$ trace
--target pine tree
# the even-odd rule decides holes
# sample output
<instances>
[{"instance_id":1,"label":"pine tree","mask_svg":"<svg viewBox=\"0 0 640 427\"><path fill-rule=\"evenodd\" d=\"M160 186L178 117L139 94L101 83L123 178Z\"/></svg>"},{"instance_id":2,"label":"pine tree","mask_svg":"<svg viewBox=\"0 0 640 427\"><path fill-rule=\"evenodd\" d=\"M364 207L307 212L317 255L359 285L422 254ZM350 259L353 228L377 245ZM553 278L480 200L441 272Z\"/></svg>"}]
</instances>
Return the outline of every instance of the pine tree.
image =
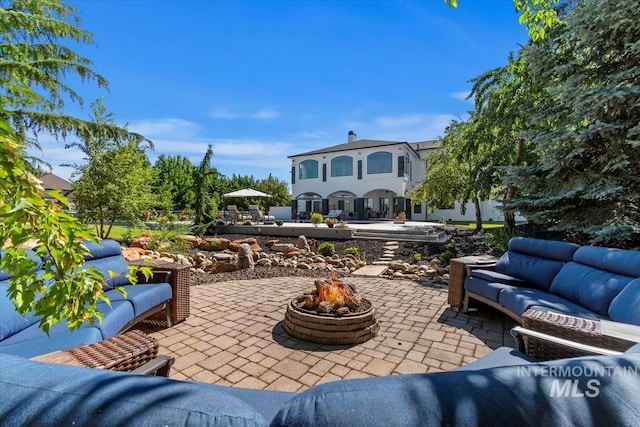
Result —
<instances>
[{"instance_id":1,"label":"pine tree","mask_svg":"<svg viewBox=\"0 0 640 427\"><path fill-rule=\"evenodd\" d=\"M518 210L530 220L549 224L555 229L582 232L597 242L608 244L638 244L640 235L640 80L640 4L637 0L589 0L580 3L568 14L566 24L553 31L546 42L528 47L525 54L538 74L548 82L548 90L555 100L533 111L533 120L552 120L556 124L543 129L534 129L529 133L542 157L535 165L513 169L507 179L523 188L523 193L508 203L509 207Z\"/></svg>"}]
</instances>

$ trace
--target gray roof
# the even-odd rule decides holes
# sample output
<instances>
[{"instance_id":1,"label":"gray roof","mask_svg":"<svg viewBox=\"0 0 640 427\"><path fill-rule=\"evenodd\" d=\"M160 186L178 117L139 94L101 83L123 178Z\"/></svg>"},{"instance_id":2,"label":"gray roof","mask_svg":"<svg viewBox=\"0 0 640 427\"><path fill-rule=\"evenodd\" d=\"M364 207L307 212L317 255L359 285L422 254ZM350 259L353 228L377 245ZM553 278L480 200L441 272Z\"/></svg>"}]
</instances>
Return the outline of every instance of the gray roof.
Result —
<instances>
[{"instance_id":1,"label":"gray roof","mask_svg":"<svg viewBox=\"0 0 640 427\"><path fill-rule=\"evenodd\" d=\"M45 173L39 178L43 182L43 186L45 190L52 190L56 189L60 190L63 194L67 194L73 190L72 185L70 182L54 174L50 173Z\"/></svg>"},{"instance_id":2,"label":"gray roof","mask_svg":"<svg viewBox=\"0 0 640 427\"><path fill-rule=\"evenodd\" d=\"M407 145L410 150L415 151L411 144L405 141L390 141L372 140L362 139L358 140L320 149L293 155L287 157L292 158L301 156L305 156L318 154L329 153L359 149L380 147L394 145L403 144Z\"/></svg>"},{"instance_id":3,"label":"gray roof","mask_svg":"<svg viewBox=\"0 0 640 427\"><path fill-rule=\"evenodd\" d=\"M435 149L440 147L441 145L441 140L432 140L428 141L424 141L411 143L410 144L415 151L426 150Z\"/></svg>"}]
</instances>

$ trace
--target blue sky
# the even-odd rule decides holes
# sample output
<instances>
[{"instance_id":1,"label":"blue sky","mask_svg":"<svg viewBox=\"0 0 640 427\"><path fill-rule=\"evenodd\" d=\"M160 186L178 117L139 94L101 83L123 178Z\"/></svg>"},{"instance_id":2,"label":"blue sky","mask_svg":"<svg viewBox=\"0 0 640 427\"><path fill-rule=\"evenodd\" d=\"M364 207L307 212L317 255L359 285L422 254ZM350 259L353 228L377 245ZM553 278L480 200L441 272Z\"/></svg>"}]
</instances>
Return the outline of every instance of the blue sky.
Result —
<instances>
[{"instance_id":1,"label":"blue sky","mask_svg":"<svg viewBox=\"0 0 640 427\"><path fill-rule=\"evenodd\" d=\"M87 119L91 100L101 97L117 121L153 140L156 149L148 154L153 163L159 154L184 155L198 165L210 143L214 150L212 165L225 175L252 175L261 180L270 174L289 183L290 160L286 156L346 142L348 130L354 130L359 138L416 142L438 138L452 118L464 117L473 104L464 100L471 86L468 80L485 71L506 64L508 53L527 41L526 30L520 25L511 0L460 0L458 9L450 9L442 0L332 1L214 1L72 0L79 9L82 28L94 33L95 44L76 49L94 62L94 69L110 81L110 92L87 83L76 87L85 99L84 108L68 104L68 112ZM59 167L59 163L81 161L82 154L42 137L43 158L52 164L54 173L69 179L71 170Z\"/></svg>"}]
</instances>

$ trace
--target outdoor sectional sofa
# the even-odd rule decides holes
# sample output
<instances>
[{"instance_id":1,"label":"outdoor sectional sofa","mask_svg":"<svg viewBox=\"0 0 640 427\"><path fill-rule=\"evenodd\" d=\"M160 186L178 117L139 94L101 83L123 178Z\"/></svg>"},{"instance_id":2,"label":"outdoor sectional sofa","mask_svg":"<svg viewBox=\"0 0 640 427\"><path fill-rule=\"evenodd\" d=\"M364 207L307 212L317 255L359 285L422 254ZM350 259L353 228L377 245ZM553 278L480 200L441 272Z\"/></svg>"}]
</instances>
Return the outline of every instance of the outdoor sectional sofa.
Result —
<instances>
[{"instance_id":1,"label":"outdoor sectional sofa","mask_svg":"<svg viewBox=\"0 0 640 427\"><path fill-rule=\"evenodd\" d=\"M86 344L91 344L114 336L127 330L136 323L152 314L164 310L169 316L172 297L172 289L169 283L141 284L131 285L126 277L128 265L121 252L120 244L112 240L102 240L98 245L90 242L85 243L90 253L85 258L85 267L93 266L103 273L105 280L103 288L111 302L110 306L103 301L98 302L98 309L104 316L102 322L86 323L74 331L69 331L67 324L63 321L53 326L47 335L37 326L40 318L32 314L22 315L18 314L7 294L8 284L10 277L6 271L0 271L0 353L31 357ZM28 255L37 261L40 267L42 262L33 251L27 250ZM115 287L123 287L126 292L126 297L120 292ZM113 277L110 272L115 273Z\"/></svg>"},{"instance_id":2,"label":"outdoor sectional sofa","mask_svg":"<svg viewBox=\"0 0 640 427\"><path fill-rule=\"evenodd\" d=\"M634 325L640 325L640 251L591 246L580 246L566 242L517 237L510 240L507 252L490 268L472 268L464 283L464 311L468 311L470 300L478 300L504 312L520 322L526 310L547 311L598 321L602 320Z\"/></svg>"},{"instance_id":3,"label":"outdoor sectional sofa","mask_svg":"<svg viewBox=\"0 0 640 427\"><path fill-rule=\"evenodd\" d=\"M318 385L300 393L248 389L70 366L52 365L0 353L0 389L2 393L0 404L0 426L72 425L81 426L147 425L222 426L368 426L419 426L535 425L628 426L640 424L640 344L623 354L612 356L591 356L547 362L534 362L523 353L504 347L467 366L449 372L395 375L373 378L342 380Z\"/></svg>"}]
</instances>

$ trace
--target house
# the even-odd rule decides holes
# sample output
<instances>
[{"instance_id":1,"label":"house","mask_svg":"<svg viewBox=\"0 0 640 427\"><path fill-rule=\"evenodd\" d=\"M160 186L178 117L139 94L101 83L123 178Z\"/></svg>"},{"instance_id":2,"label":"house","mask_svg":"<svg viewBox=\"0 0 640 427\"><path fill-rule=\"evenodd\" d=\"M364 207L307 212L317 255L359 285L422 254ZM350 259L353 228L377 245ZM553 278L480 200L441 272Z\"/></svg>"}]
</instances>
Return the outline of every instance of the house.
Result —
<instances>
[{"instance_id":1,"label":"house","mask_svg":"<svg viewBox=\"0 0 640 427\"><path fill-rule=\"evenodd\" d=\"M474 207L471 203L464 215L460 214L459 202L453 206L440 208L429 214L425 203L414 204L405 196L424 179L426 164L423 160L428 152L439 147L439 141L408 142L359 139L354 131L349 131L346 143L290 156L292 193L291 209L300 219L308 219L311 212L319 212L326 216L330 211L343 210L346 219L361 220L396 217L400 212L404 212L408 220L475 220ZM483 219L499 221L504 219L496 202L481 203Z\"/></svg>"},{"instance_id":2,"label":"house","mask_svg":"<svg viewBox=\"0 0 640 427\"><path fill-rule=\"evenodd\" d=\"M413 208L409 199L405 198L405 194L416 186L424 177L425 165L421 160L421 152L437 147L437 142L431 141L411 144L406 142L357 139L355 132L350 131L346 143L291 156L292 210L304 219L311 212L316 211L326 215L332 210L343 210L347 219L363 220L373 218L392 218L404 211L409 219L426 220L426 213L420 204Z\"/></svg>"},{"instance_id":3,"label":"house","mask_svg":"<svg viewBox=\"0 0 640 427\"><path fill-rule=\"evenodd\" d=\"M71 212L75 212L75 204L73 200L73 189L72 184L68 181L52 173L46 173L42 175L41 174L40 179L42 182L43 187L47 193L53 190L57 190L68 199L70 203L69 208ZM52 198L50 195L46 197Z\"/></svg>"}]
</instances>

